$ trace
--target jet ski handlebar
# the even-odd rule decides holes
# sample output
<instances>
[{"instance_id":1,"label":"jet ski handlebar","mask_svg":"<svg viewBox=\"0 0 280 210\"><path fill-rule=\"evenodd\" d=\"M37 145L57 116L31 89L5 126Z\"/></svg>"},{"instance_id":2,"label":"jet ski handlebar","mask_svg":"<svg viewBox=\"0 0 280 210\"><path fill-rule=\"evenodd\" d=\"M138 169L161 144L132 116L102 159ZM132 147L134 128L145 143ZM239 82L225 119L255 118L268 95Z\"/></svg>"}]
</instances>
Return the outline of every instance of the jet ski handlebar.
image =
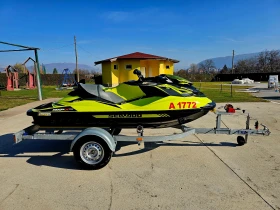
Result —
<instances>
[{"instance_id":1,"label":"jet ski handlebar","mask_svg":"<svg viewBox=\"0 0 280 210\"><path fill-rule=\"evenodd\" d=\"M136 74L138 77L140 82L142 82L144 78L140 70L136 69L133 71L133 74Z\"/></svg>"}]
</instances>

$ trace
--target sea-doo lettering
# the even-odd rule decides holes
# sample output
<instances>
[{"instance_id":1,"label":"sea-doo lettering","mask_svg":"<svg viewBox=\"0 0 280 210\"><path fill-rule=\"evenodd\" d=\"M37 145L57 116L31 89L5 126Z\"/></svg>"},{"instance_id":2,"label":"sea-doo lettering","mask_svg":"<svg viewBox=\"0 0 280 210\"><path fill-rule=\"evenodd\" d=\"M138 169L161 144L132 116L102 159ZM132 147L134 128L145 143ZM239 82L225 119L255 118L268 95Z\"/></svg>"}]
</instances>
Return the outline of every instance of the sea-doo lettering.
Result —
<instances>
[{"instance_id":1,"label":"sea-doo lettering","mask_svg":"<svg viewBox=\"0 0 280 210\"><path fill-rule=\"evenodd\" d=\"M109 115L109 118L142 118L142 114L118 114L116 115Z\"/></svg>"}]
</instances>

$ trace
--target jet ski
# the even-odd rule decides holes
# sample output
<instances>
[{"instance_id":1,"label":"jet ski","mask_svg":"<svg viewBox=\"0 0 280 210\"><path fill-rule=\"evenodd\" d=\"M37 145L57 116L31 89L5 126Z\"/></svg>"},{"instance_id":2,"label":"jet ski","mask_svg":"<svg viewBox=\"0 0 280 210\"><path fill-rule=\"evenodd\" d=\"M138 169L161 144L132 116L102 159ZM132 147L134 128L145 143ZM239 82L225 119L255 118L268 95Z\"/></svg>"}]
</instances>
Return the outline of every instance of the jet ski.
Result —
<instances>
[{"instance_id":1,"label":"jet ski","mask_svg":"<svg viewBox=\"0 0 280 210\"><path fill-rule=\"evenodd\" d=\"M154 82L158 83L167 84L171 84L174 86L184 88L191 89L194 95L199 96L205 96L204 94L195 88L191 82L185 79L175 75L163 74L158 75L160 76L153 77L143 78L144 81Z\"/></svg>"},{"instance_id":2,"label":"jet ski","mask_svg":"<svg viewBox=\"0 0 280 210\"><path fill-rule=\"evenodd\" d=\"M135 69L134 72L140 78L136 81L129 81L122 83L115 87L105 87L99 84L88 84L78 83L77 87L65 97L58 101L41 105L27 111L27 115L34 118L33 124L37 125L43 128L57 129L97 127L121 130L123 128L135 128L140 125L146 128L153 128L176 127L200 118L215 108L216 104L193 86L190 82L182 78L171 75L161 75L151 78L144 78L139 70Z\"/></svg>"}]
</instances>

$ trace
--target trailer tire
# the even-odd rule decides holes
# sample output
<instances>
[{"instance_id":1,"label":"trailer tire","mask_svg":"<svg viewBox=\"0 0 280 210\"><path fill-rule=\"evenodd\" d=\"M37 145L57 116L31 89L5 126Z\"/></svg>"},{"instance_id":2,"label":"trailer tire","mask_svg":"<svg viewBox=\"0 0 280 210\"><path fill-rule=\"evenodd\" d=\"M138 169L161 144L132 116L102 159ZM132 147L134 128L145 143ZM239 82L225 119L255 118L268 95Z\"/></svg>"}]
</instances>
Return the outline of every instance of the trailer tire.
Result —
<instances>
[{"instance_id":1,"label":"trailer tire","mask_svg":"<svg viewBox=\"0 0 280 210\"><path fill-rule=\"evenodd\" d=\"M102 168L108 164L111 158L113 153L108 146L106 142L102 139L96 136L85 136L76 143L73 149L73 153L75 158L77 162L81 167L85 169L96 170Z\"/></svg>"},{"instance_id":2,"label":"trailer tire","mask_svg":"<svg viewBox=\"0 0 280 210\"><path fill-rule=\"evenodd\" d=\"M246 141L244 137L242 136L238 136L237 138L237 142L239 146L243 146L245 143L246 145Z\"/></svg>"}]
</instances>

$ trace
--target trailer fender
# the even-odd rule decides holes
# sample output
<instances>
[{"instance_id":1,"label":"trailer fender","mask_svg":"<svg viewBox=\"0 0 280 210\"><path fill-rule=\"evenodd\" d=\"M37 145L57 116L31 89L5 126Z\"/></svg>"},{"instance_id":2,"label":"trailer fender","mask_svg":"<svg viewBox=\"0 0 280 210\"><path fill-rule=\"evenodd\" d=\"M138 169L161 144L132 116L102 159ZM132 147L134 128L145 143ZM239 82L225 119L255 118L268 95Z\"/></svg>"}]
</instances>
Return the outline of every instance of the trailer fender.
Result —
<instances>
[{"instance_id":1,"label":"trailer fender","mask_svg":"<svg viewBox=\"0 0 280 210\"><path fill-rule=\"evenodd\" d=\"M107 131L101 128L95 127L91 127L93 128L88 128L84 130L79 134L75 137L71 144L70 151L72 151L74 147L74 146L82 137L87 136L97 136L104 140L105 141L112 152L115 152L116 144L115 140L114 139L111 134Z\"/></svg>"}]
</instances>

